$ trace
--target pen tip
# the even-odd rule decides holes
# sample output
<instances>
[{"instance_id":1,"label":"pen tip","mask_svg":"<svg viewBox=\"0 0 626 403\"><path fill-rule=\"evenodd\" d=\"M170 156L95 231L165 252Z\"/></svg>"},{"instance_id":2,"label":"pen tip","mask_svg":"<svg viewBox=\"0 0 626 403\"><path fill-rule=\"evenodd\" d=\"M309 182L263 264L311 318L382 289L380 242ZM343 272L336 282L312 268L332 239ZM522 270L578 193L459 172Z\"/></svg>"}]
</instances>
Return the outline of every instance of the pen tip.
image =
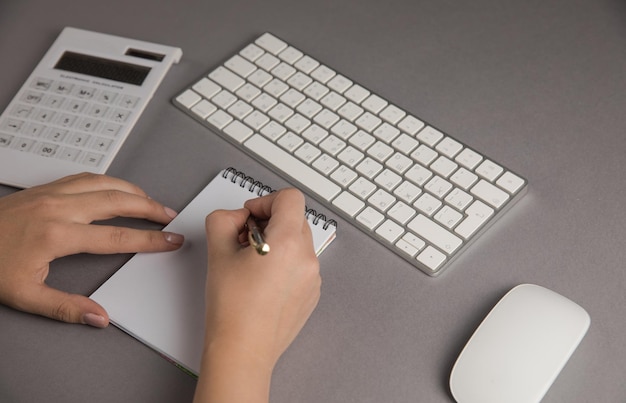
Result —
<instances>
[{"instance_id":1,"label":"pen tip","mask_svg":"<svg viewBox=\"0 0 626 403\"><path fill-rule=\"evenodd\" d=\"M268 254L270 250L270 246L268 244L264 244L260 247L259 252L262 255Z\"/></svg>"}]
</instances>

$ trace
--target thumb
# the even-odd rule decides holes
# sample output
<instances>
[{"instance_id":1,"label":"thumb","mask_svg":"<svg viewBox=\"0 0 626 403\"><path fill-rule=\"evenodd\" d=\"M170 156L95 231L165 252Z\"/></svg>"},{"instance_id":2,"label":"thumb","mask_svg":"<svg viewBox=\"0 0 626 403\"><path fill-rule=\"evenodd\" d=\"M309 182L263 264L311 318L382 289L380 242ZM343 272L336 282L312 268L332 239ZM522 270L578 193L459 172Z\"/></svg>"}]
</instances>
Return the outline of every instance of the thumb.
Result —
<instances>
[{"instance_id":1,"label":"thumb","mask_svg":"<svg viewBox=\"0 0 626 403\"><path fill-rule=\"evenodd\" d=\"M94 301L82 295L66 293L43 284L37 289L33 289L34 292L27 307L26 311L65 322L85 324L99 328L104 328L108 326L109 322L108 314L104 308Z\"/></svg>"}]
</instances>

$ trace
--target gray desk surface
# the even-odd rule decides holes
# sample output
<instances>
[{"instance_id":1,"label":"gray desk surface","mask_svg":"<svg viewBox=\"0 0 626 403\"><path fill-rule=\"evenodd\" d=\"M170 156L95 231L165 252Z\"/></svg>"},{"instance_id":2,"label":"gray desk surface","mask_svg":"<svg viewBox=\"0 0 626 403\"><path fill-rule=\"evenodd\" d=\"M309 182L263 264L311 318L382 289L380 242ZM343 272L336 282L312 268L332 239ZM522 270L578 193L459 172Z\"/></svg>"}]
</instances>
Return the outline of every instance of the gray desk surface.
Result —
<instances>
[{"instance_id":1,"label":"gray desk surface","mask_svg":"<svg viewBox=\"0 0 626 403\"><path fill-rule=\"evenodd\" d=\"M592 319L591 329L546 396L545 402L616 402L625 400L626 345L624 341L626 294L626 214L624 209L626 158L626 6L619 0L546 0L517 1L483 0L467 2L413 0L389 1L326 0L297 3L291 0L242 1L137 1L3 0L0 4L0 106L6 105L64 26L73 26L179 46L185 51L181 64L174 66L108 172L134 182L165 204L180 210L220 169L233 164L280 188L285 182L175 109L170 102L172 96L257 35L270 30L404 108L526 176L530 182L528 195L437 280L416 271L340 219L339 239L322 255L323 293L318 307L300 336L279 362L272 385L272 402L451 402L447 384L452 364L470 335L497 300L514 285L527 282L543 285L569 297L587 309ZM67 402L189 402L196 382L136 340L112 326L105 330L67 325L0 307L0 402L62 401ZM54 262L49 283L65 290L89 295L130 257L77 255ZM15 190L0 186L2 196Z\"/></svg>"}]
</instances>

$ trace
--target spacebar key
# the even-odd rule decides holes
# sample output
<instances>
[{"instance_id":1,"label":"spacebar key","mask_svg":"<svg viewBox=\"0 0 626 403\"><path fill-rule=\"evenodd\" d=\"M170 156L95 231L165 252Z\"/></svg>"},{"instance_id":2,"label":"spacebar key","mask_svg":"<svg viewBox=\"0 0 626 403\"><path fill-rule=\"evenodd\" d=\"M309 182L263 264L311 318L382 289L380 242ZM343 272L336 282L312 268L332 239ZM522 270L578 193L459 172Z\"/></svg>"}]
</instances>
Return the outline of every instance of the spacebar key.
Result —
<instances>
[{"instance_id":1,"label":"spacebar key","mask_svg":"<svg viewBox=\"0 0 626 403\"><path fill-rule=\"evenodd\" d=\"M246 148L256 155L262 158L318 195L328 201L340 192L341 188L337 185L290 154L263 137L259 134L255 134L243 143Z\"/></svg>"}]
</instances>

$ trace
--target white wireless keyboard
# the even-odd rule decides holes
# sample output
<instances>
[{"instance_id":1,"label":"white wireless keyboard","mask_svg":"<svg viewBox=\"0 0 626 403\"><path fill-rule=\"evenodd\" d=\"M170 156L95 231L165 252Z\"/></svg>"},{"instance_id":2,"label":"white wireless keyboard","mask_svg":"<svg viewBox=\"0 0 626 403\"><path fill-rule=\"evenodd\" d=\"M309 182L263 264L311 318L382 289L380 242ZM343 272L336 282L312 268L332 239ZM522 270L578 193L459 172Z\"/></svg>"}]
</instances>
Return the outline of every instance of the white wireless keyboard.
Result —
<instances>
[{"instance_id":1,"label":"white wireless keyboard","mask_svg":"<svg viewBox=\"0 0 626 403\"><path fill-rule=\"evenodd\" d=\"M482 232L509 208L526 190L527 180L433 127L275 36L265 33L187 88L174 99L174 104L194 118L316 199L338 215L346 219L392 251L431 276L438 275Z\"/></svg>"}]
</instances>

